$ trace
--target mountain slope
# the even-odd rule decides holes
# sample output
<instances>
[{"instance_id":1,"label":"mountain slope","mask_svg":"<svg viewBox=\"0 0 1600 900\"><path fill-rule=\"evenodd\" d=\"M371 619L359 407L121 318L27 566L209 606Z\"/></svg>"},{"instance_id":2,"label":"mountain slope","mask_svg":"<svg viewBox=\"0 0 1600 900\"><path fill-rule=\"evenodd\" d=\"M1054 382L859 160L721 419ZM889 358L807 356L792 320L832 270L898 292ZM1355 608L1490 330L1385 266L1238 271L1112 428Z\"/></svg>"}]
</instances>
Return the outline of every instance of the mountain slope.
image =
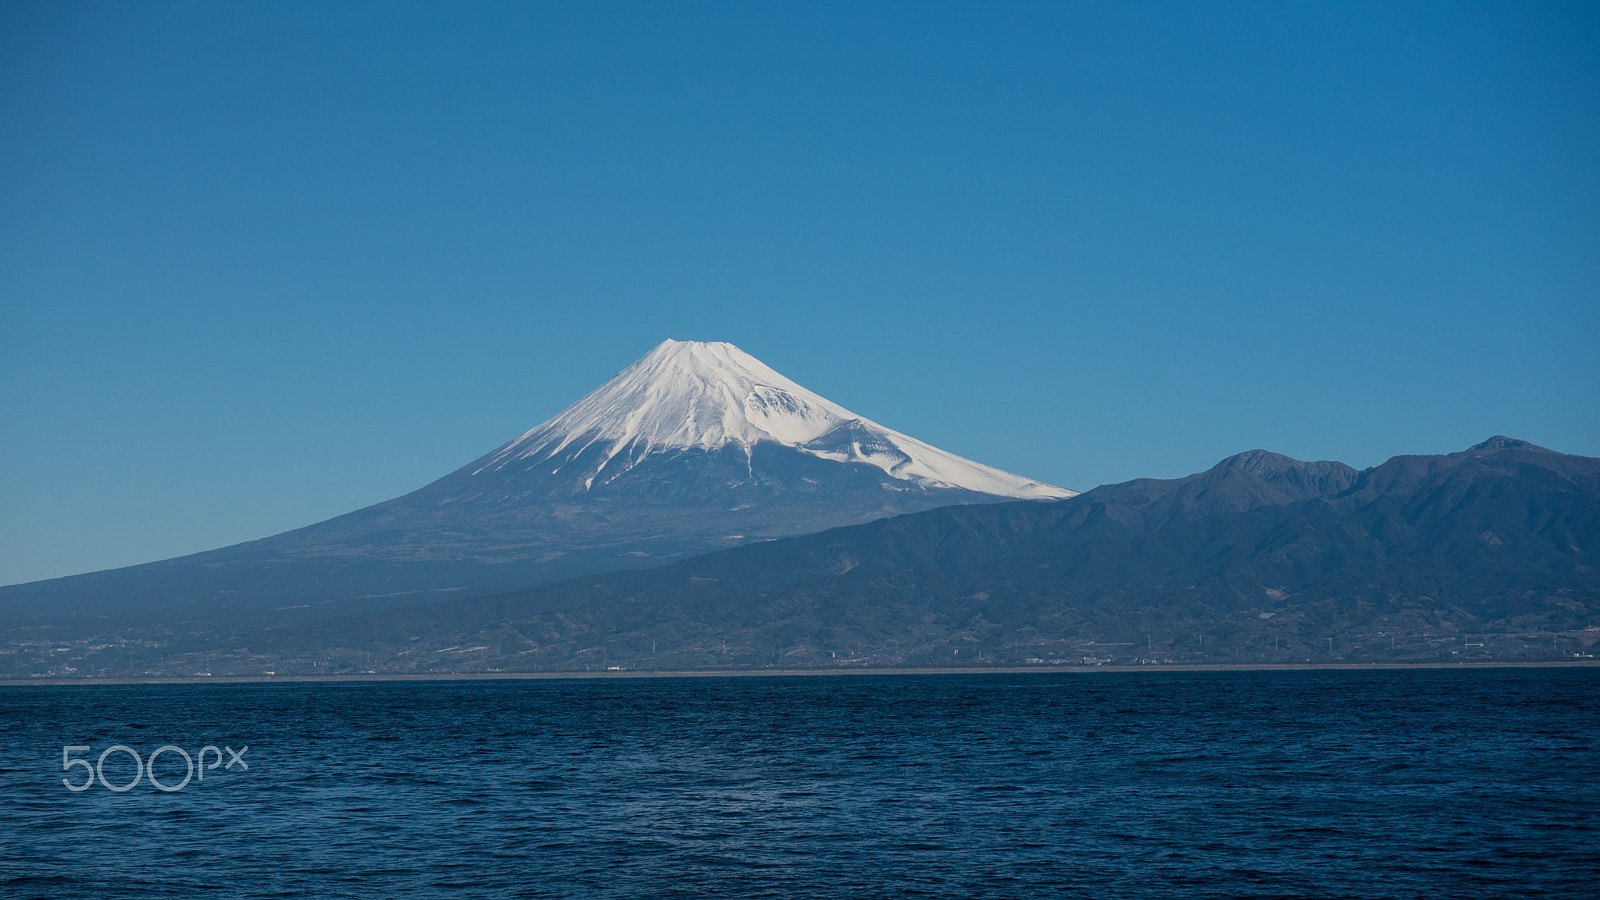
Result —
<instances>
[{"instance_id":1,"label":"mountain slope","mask_svg":"<svg viewBox=\"0 0 1600 900\"><path fill-rule=\"evenodd\" d=\"M598 659L639 668L732 665L837 665L842 658L889 664L948 664L972 658L1018 663L1030 658L1255 662L1354 659L1548 658L1588 650L1600 639L1600 462L1497 438L1458 454L1397 458L1366 472L1258 453L1240 455L1190 478L1109 485L1063 503L1024 503L947 508L712 554L658 570L617 573L511 594L255 635L245 642L212 647L242 667L314 651L355 665L410 671L553 669L593 667Z\"/></svg>"},{"instance_id":2,"label":"mountain slope","mask_svg":"<svg viewBox=\"0 0 1600 900\"><path fill-rule=\"evenodd\" d=\"M522 468L550 467L553 475L574 464L587 489L612 482L661 451L700 450L710 452L733 446L750 453L760 443L786 446L825 460L872 465L897 480L928 489L953 489L1016 499L1060 499L1074 493L963 459L867 420L803 388L731 344L667 341L573 406L482 460L472 475ZM585 452L598 445L602 451L591 456Z\"/></svg>"},{"instance_id":3,"label":"mountain slope","mask_svg":"<svg viewBox=\"0 0 1600 900\"><path fill-rule=\"evenodd\" d=\"M1073 496L1071 492L965 460L867 420L801 387L732 345L667 341L559 415L472 463L410 494L285 534L174 560L0 589L0 625L38 626L54 636L75 619L77 630L179 634L288 623L522 587L586 573L649 566L735 545L831 528L944 505Z\"/></svg>"}]
</instances>

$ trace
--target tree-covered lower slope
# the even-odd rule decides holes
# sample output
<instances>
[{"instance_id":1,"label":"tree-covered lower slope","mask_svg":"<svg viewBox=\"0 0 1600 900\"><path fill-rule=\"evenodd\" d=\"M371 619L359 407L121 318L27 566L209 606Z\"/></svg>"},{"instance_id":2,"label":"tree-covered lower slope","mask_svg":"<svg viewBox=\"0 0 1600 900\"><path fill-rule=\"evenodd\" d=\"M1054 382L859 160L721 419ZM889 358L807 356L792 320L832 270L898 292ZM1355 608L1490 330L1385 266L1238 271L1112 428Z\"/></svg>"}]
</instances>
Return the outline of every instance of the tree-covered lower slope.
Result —
<instances>
[{"instance_id":1,"label":"tree-covered lower slope","mask_svg":"<svg viewBox=\"0 0 1600 900\"><path fill-rule=\"evenodd\" d=\"M1361 473L1336 463L1306 463L1256 450L1187 478L1108 485L1066 501L947 508L710 554L660 569L586 578L525 591L266 632L201 648L214 671L506 671L784 666L1116 663L1569 658L1600 640L1600 460L1566 455L1500 437L1457 454L1397 458Z\"/></svg>"}]
</instances>

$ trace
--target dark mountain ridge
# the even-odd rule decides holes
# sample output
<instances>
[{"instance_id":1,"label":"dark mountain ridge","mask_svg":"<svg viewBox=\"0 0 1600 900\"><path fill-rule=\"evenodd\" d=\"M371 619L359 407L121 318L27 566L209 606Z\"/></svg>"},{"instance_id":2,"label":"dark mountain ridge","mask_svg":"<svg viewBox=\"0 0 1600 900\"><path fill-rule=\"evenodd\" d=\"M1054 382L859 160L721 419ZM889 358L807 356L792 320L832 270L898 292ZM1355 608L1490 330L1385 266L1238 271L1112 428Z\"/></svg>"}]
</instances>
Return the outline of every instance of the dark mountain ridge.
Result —
<instances>
[{"instance_id":1,"label":"dark mountain ridge","mask_svg":"<svg viewBox=\"0 0 1600 900\"><path fill-rule=\"evenodd\" d=\"M309 654L379 671L505 671L594 667L597 659L631 668L876 664L1151 662L1252 662L1552 658L1591 651L1600 633L1600 462L1497 437L1458 454L1396 458L1360 473L1336 463L1302 462L1260 451L1241 454L1188 478L1107 485L1070 500L945 508L723 551L659 569L598 576L513 593L267 632L208 646L207 652L243 670Z\"/></svg>"}]
</instances>

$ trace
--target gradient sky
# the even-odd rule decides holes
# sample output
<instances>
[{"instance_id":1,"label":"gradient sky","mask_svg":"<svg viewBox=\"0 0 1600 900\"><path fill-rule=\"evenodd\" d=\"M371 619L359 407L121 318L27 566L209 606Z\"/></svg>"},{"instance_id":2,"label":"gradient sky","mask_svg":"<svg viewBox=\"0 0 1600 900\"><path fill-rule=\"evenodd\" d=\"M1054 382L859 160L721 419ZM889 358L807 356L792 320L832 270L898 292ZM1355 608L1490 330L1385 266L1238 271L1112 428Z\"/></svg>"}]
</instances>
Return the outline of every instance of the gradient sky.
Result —
<instances>
[{"instance_id":1,"label":"gradient sky","mask_svg":"<svg viewBox=\"0 0 1600 900\"><path fill-rule=\"evenodd\" d=\"M298 527L418 488L544 420L666 338L731 341L807 387L877 421L979 461L1079 490L1140 476L1179 477L1251 447L1369 467L1395 454L1452 452L1500 432L1568 452L1600 457L1600 7L1593 3L512 3L3 3L0 24L0 584L178 556Z\"/></svg>"}]
</instances>

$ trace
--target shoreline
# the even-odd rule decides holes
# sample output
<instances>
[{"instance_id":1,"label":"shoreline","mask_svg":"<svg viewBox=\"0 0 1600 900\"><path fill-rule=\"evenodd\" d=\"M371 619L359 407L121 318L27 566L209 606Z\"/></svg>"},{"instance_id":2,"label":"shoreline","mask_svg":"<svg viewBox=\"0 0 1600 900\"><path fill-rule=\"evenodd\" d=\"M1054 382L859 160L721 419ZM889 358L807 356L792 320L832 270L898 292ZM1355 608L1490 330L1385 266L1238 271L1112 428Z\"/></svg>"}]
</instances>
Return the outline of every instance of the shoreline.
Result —
<instances>
[{"instance_id":1,"label":"shoreline","mask_svg":"<svg viewBox=\"0 0 1600 900\"><path fill-rule=\"evenodd\" d=\"M1463 662L1239 663L1100 666L914 667L799 669L683 670L641 670L573 672L377 673L282 675L101 677L67 678L0 678L0 688L40 686L72 686L317 683L434 682L689 679L720 678L769 678L867 676L997 675L1065 673L1079 675L1102 673L1192 673L1215 672L1398 670L1406 669L1453 670L1525 668L1600 668L1600 659L1576 659L1572 660Z\"/></svg>"}]
</instances>

